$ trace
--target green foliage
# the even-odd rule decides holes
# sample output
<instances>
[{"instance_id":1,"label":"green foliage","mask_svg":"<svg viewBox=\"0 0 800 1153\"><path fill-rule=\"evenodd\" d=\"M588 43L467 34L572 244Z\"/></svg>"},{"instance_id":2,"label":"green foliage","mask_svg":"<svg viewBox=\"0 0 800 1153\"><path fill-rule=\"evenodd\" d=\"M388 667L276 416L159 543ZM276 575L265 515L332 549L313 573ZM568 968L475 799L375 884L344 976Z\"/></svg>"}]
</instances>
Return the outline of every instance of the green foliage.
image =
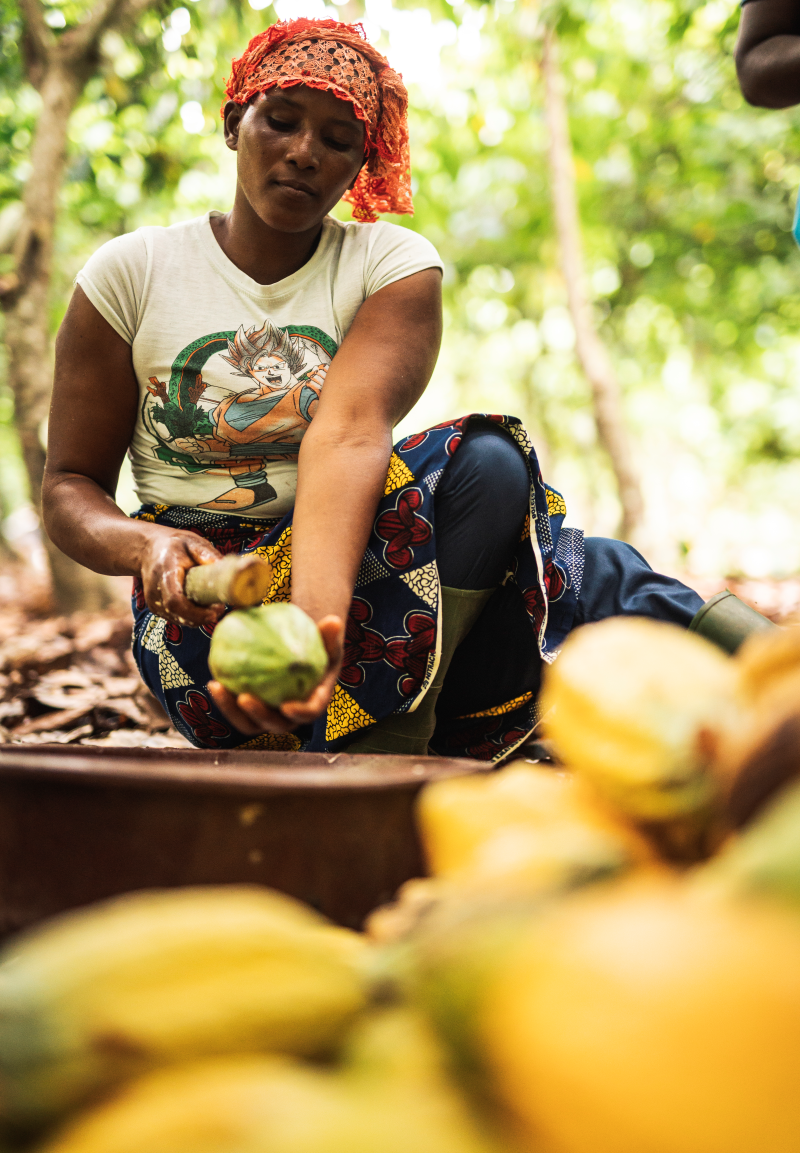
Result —
<instances>
[{"instance_id":1,"label":"green foliage","mask_svg":"<svg viewBox=\"0 0 800 1153\"><path fill-rule=\"evenodd\" d=\"M394 10L379 0L368 0L368 27L391 59L414 54L396 38L399 19L417 19L421 4L431 13L425 36L442 44L441 65L410 86L416 216L396 222L419 229L438 246L446 262L447 339L434 381L403 430L472 409L516 412L532 427L548 476L567 494L571 523L610 532L618 511L607 463L597 448L587 386L577 367L551 212L541 76L540 15L558 26L568 98L587 259L596 317L620 375L650 511L653 558L663 564L685 556L696 570L786 571L800 566L797 500L800 483L800 259L791 236L792 204L800 176L800 134L795 113L758 112L742 103L731 60L739 9L734 0L550 0L541 6L503 1L400 0ZM218 112L230 56L276 15L216 0L169 1L146 14L130 37L106 36L100 69L72 119L53 300L53 327L63 314L74 273L102 240L145 223L167 223L230 204L235 178L234 158L223 146ZM20 80L19 18L12 0L0 0L0 209L21 195L39 97ZM79 19L86 0L51 3L51 24Z\"/></svg>"},{"instance_id":2,"label":"green foliage","mask_svg":"<svg viewBox=\"0 0 800 1153\"><path fill-rule=\"evenodd\" d=\"M800 141L794 113L762 113L743 104L731 60L739 11L732 2L583 0L559 6L558 20L588 266L598 324L617 364L650 510L651 554L667 565L685 555L697 569L787 571L800 564L795 515L800 439L800 341L800 262L791 232L793 202L800 179ZM517 411L532 427L554 481L564 489L576 523L611 532L617 509L606 461L596 449L586 386L576 367L551 215L540 55L532 9L497 0L482 27L484 53L478 61L458 62L456 49L445 49L447 88L415 103L416 225L437 244L449 265L447 350L438 379L449 410L428 409L439 420L457 405Z\"/></svg>"}]
</instances>

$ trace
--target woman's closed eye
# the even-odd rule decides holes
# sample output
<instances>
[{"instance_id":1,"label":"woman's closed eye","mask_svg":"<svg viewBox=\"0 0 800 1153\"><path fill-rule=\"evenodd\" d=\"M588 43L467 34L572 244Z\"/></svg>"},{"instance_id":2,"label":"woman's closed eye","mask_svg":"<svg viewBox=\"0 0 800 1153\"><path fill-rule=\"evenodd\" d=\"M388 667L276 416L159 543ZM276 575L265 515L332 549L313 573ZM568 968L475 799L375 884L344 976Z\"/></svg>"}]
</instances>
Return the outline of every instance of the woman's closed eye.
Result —
<instances>
[{"instance_id":1,"label":"woman's closed eye","mask_svg":"<svg viewBox=\"0 0 800 1153\"><path fill-rule=\"evenodd\" d=\"M297 130L298 126L296 122L281 120L273 115L267 116L268 125L274 130L283 134L289 134ZM336 151L343 152L347 151L353 147L353 141L338 139L334 137L327 136L323 138L325 144Z\"/></svg>"},{"instance_id":2,"label":"woman's closed eye","mask_svg":"<svg viewBox=\"0 0 800 1153\"><path fill-rule=\"evenodd\" d=\"M269 116L267 117L270 127L279 132L288 133L294 131L296 127L296 123L280 120L273 116Z\"/></svg>"},{"instance_id":3,"label":"woman's closed eye","mask_svg":"<svg viewBox=\"0 0 800 1153\"><path fill-rule=\"evenodd\" d=\"M352 141L338 140L327 136L324 141L327 146L332 148L337 151L344 152L350 150L353 146Z\"/></svg>"}]
</instances>

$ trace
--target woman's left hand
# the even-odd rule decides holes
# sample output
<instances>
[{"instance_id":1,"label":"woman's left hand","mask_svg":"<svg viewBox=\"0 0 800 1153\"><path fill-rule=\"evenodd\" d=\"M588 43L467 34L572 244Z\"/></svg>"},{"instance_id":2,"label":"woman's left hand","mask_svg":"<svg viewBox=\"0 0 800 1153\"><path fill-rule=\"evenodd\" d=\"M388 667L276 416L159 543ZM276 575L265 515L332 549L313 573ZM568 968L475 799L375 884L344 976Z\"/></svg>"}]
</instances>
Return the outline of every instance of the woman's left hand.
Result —
<instances>
[{"instance_id":1,"label":"woman's left hand","mask_svg":"<svg viewBox=\"0 0 800 1153\"><path fill-rule=\"evenodd\" d=\"M264 733L280 734L290 732L300 725L311 723L324 713L331 698L342 663L344 640L344 624L339 616L328 615L317 623L330 661L324 678L305 701L286 701L278 708L271 707L250 693L235 695L214 680L208 683L208 691L222 714L234 727L247 736L255 736Z\"/></svg>"}]
</instances>

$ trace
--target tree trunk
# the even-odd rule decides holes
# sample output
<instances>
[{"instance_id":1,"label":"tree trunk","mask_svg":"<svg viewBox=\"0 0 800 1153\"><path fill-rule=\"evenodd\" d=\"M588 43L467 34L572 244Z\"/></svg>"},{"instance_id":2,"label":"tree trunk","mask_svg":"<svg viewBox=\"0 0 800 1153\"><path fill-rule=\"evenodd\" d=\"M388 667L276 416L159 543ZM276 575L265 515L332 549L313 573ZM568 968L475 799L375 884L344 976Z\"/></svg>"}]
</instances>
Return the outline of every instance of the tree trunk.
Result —
<instances>
[{"instance_id":1,"label":"tree trunk","mask_svg":"<svg viewBox=\"0 0 800 1153\"><path fill-rule=\"evenodd\" d=\"M45 457L40 434L47 417L52 378L49 333L49 300L54 236L60 188L66 159L69 118L88 80L98 70L100 37L109 29L126 30L154 0L102 0L73 27L57 37L47 25L42 0L18 0L24 24L21 46L29 80L42 96L42 108L34 134L31 156L31 172L23 196L23 214L14 251L15 271L0 277L0 305L5 313L5 340L8 351L8 375L14 398L16 420L33 503L40 510ZM55 599L61 609L96 609L108 606L113 597L107 580L69 559L46 539Z\"/></svg>"},{"instance_id":2,"label":"tree trunk","mask_svg":"<svg viewBox=\"0 0 800 1153\"><path fill-rule=\"evenodd\" d=\"M15 248L16 270L5 294L5 340L8 351L8 374L15 405L15 418L34 506L40 510L45 453L40 437L48 412L52 375L49 333L49 295L57 204L65 164L69 118L88 78L84 67L66 66L57 60L47 66L39 86L43 105L35 130L31 154L31 172L23 195L24 214ZM69 559L46 540L55 602L61 610L105 608L112 600L107 580Z\"/></svg>"},{"instance_id":3,"label":"tree trunk","mask_svg":"<svg viewBox=\"0 0 800 1153\"><path fill-rule=\"evenodd\" d=\"M47 415L51 376L49 357L49 292L57 198L65 161L68 121L81 89L61 68L48 69L40 89L43 105L35 131L31 155L31 173L24 192L24 212L15 249L16 282L7 293L5 335L9 358L9 375L14 395L17 426L30 483L32 501L39 506L45 455L40 440L40 428Z\"/></svg>"},{"instance_id":4,"label":"tree trunk","mask_svg":"<svg viewBox=\"0 0 800 1153\"><path fill-rule=\"evenodd\" d=\"M576 335L576 349L579 360L592 389L595 422L600 442L608 454L616 480L622 512L619 533L624 540L635 536L642 522L643 506L638 476L632 459L625 423L619 386L608 352L594 325L590 300L587 292L572 148L563 79L559 65L557 35L553 28L547 28L544 35L543 68L545 84L545 112L549 135L549 159L552 200L570 311Z\"/></svg>"}]
</instances>

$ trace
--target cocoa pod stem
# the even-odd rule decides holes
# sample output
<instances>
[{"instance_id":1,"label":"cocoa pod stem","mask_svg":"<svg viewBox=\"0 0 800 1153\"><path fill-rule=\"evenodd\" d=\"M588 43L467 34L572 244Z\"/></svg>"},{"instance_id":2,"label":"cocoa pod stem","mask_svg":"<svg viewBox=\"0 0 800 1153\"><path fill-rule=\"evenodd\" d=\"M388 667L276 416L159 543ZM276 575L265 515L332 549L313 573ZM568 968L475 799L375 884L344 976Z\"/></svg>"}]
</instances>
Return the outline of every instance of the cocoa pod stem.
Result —
<instances>
[{"instance_id":1,"label":"cocoa pod stem","mask_svg":"<svg viewBox=\"0 0 800 1153\"><path fill-rule=\"evenodd\" d=\"M271 572L270 566L259 556L227 556L219 561L194 567L186 572L184 590L187 598L200 605L220 603L236 608L247 608L262 602L268 590Z\"/></svg>"}]
</instances>

